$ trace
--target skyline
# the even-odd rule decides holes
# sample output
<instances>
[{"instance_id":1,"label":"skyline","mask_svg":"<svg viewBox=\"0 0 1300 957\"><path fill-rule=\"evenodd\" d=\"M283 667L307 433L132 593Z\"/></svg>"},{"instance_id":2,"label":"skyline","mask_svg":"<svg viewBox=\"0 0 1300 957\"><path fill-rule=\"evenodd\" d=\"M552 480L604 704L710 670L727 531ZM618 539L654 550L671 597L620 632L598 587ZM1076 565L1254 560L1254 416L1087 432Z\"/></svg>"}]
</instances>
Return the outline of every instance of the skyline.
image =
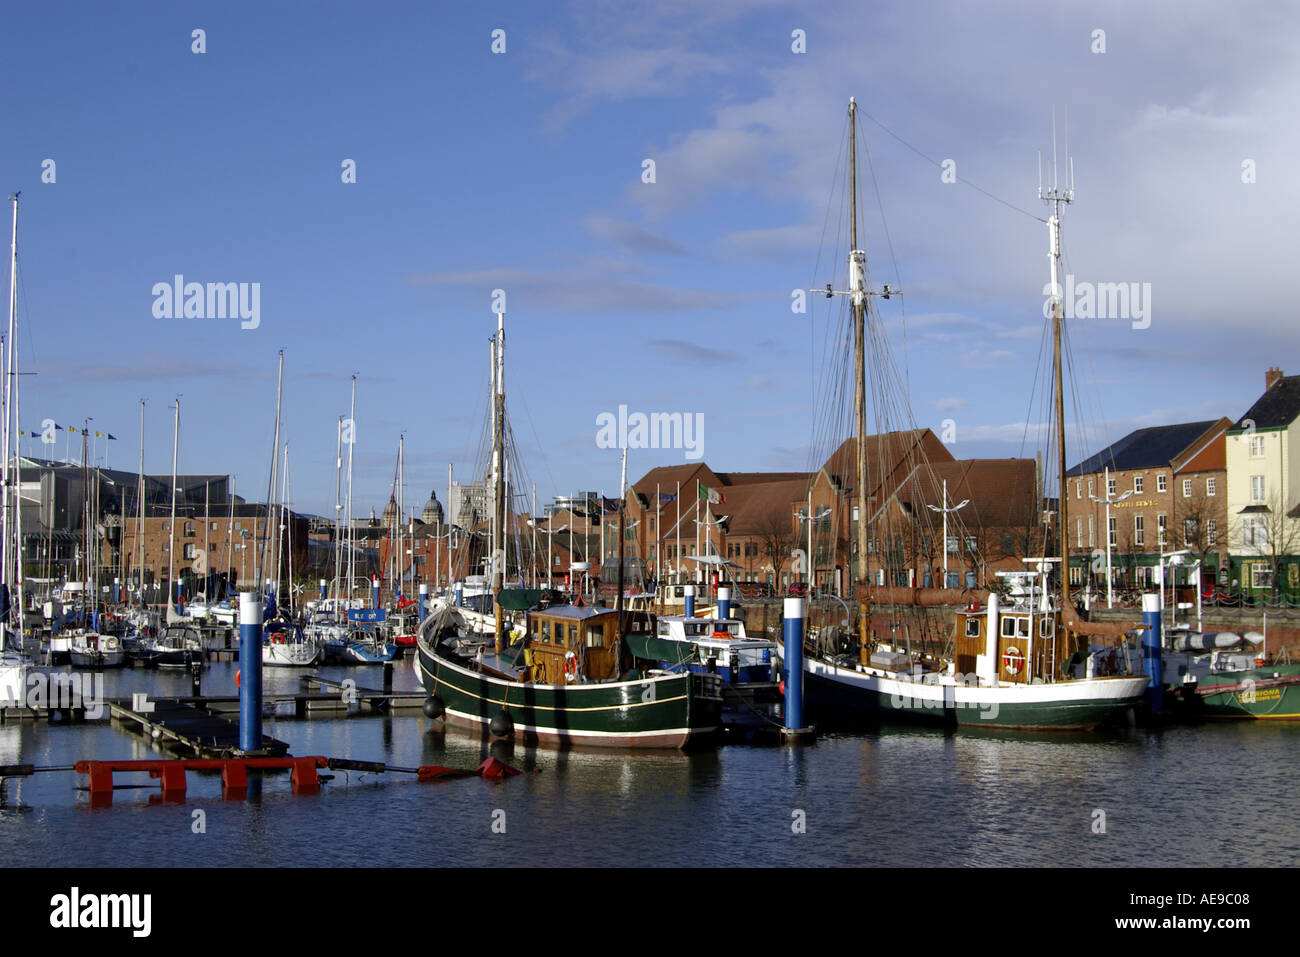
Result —
<instances>
[{"instance_id":1,"label":"skyline","mask_svg":"<svg viewBox=\"0 0 1300 957\"><path fill-rule=\"evenodd\" d=\"M629 480L656 466L702 460L723 471L807 471L830 451L813 445L810 384L832 316L791 314L791 292L843 280L846 239L827 227L848 97L862 110L864 239L873 280L903 287L902 307L881 309L905 367L918 426L955 425L957 458L1033 455L1026 424L1047 267L1036 153L1050 156L1054 107L1062 152L1067 111L1078 193L1065 222L1067 274L1081 284L1137 283L1147 319L1075 320L1071 333L1083 353L1080 406L1096 417L1069 466L1142 426L1240 416L1260 394L1267 366L1287 366L1289 288L1281 264L1300 243L1275 212L1295 205L1297 185L1282 173L1295 131L1275 123L1296 93L1297 60L1287 55L1300 13L1252 3L1230 24L1210 4L1079 10L1012 4L992 15L953 4L880 6L859 36L840 29L854 6L729 2L700 14L685 4L573 4L547 11L506 4L481 13L394 5L358 24L341 3L301 11L240 4L14 12L3 71L16 96L0 184L19 190L19 347L22 429L83 422L117 435L109 464L136 468L140 396L147 396L146 472L170 473L172 397L182 394L181 473L232 473L238 494L256 501L269 473L277 350L285 348L285 435L291 442L292 499L301 511L332 515L336 418L347 413L350 375L358 372L356 516L387 503L400 433L407 435L407 509L473 472L488 386L482 346L494 329L493 289L506 290L507 372L513 427L540 501L586 489L615 493L620 455L599 443L600 417L628 410L704 416L701 456L632 450ZM179 275L196 282L260 284L260 321L157 318L154 287ZM1204 343L1227 325L1248 348L1218 348L1206 375Z\"/></svg>"}]
</instances>

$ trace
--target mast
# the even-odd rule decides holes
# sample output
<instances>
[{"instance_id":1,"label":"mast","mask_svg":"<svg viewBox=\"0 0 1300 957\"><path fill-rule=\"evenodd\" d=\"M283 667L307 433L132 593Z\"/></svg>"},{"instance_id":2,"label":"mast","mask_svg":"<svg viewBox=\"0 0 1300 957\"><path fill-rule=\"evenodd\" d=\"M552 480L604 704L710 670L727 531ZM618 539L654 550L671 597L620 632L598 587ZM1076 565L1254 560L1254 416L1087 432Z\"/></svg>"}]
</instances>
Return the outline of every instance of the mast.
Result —
<instances>
[{"instance_id":1,"label":"mast","mask_svg":"<svg viewBox=\"0 0 1300 957\"><path fill-rule=\"evenodd\" d=\"M865 589L867 585L867 505L865 359L865 254L858 248L856 210L856 101L851 97L849 106L850 192L850 239L849 282L853 313L856 452L856 482L858 491L857 554L857 576L859 599L859 646L864 656L869 646L869 602ZM812 554L807 558L811 565Z\"/></svg>"},{"instance_id":2,"label":"mast","mask_svg":"<svg viewBox=\"0 0 1300 957\"><path fill-rule=\"evenodd\" d=\"M0 478L0 561L0 588L4 593L4 619L0 624L0 629L8 629L8 595L11 579L10 550L10 538L12 530L9 517L10 501L10 425L13 414L11 398L14 385L13 366L16 314L16 229L19 192L15 192L10 198L12 206L12 222L9 300L8 345L4 391L4 422L0 432L0 439L4 446L3 474Z\"/></svg>"},{"instance_id":3,"label":"mast","mask_svg":"<svg viewBox=\"0 0 1300 957\"><path fill-rule=\"evenodd\" d=\"M341 549L342 545L341 534L341 490L342 456L341 447L343 424L343 419L341 415L338 421L336 445L336 493L334 535L334 560L333 593L336 599L339 598L341 562Z\"/></svg>"},{"instance_id":4,"label":"mast","mask_svg":"<svg viewBox=\"0 0 1300 957\"><path fill-rule=\"evenodd\" d=\"M210 594L211 571L208 564L209 554L209 532L210 522L209 518L210 508L210 481L205 481L205 513L204 558L202 565L205 574L204 591L205 598L211 607L214 599Z\"/></svg>"},{"instance_id":5,"label":"mast","mask_svg":"<svg viewBox=\"0 0 1300 957\"><path fill-rule=\"evenodd\" d=\"M267 495L264 530L257 552L257 560L255 566L254 587L260 595L263 587L263 574L267 545L272 533L273 503L278 462L281 405L283 376L283 348L279 352L277 384L277 399L272 456Z\"/></svg>"},{"instance_id":6,"label":"mast","mask_svg":"<svg viewBox=\"0 0 1300 957\"><path fill-rule=\"evenodd\" d=\"M1055 175L1055 122L1053 119L1053 181L1050 188L1044 190L1040 180L1039 198L1053 210L1048 219L1051 304L1053 336L1053 362L1056 441L1058 490L1057 528L1060 569L1061 608L1070 602L1068 551L1068 505L1066 491L1066 455L1064 421L1062 353L1063 300L1059 283L1061 205L1072 203L1074 190L1072 161L1069 163L1070 177L1066 189L1060 189Z\"/></svg>"},{"instance_id":7,"label":"mast","mask_svg":"<svg viewBox=\"0 0 1300 957\"><path fill-rule=\"evenodd\" d=\"M169 528L170 539L169 544L169 568L167 606L169 620L171 616L172 604L176 589L174 568L176 501L178 446L180 403L180 396L177 395L174 416L174 433L172 467L171 496ZM84 460L85 436L83 432L83 462Z\"/></svg>"},{"instance_id":8,"label":"mast","mask_svg":"<svg viewBox=\"0 0 1300 957\"><path fill-rule=\"evenodd\" d=\"M144 434L145 430L144 421L146 400L142 398L140 404L140 440L138 482L137 491L137 549L138 559L137 563L138 585L137 597L143 607L144 583L144 472Z\"/></svg>"},{"instance_id":9,"label":"mast","mask_svg":"<svg viewBox=\"0 0 1300 957\"><path fill-rule=\"evenodd\" d=\"M616 606L618 626L615 636L615 654L616 670L620 670L618 664L620 653L619 643L624 629L623 611L624 603L623 593L624 587L624 543L626 538L625 519L625 505L627 450L626 445L623 449L619 495L618 543L617 552L618 561Z\"/></svg>"},{"instance_id":10,"label":"mast","mask_svg":"<svg viewBox=\"0 0 1300 957\"><path fill-rule=\"evenodd\" d=\"M348 421L351 432L349 444L347 476L348 486L346 501L346 537L347 547L345 607L350 609L354 579L354 562L353 519L353 462L356 437L355 406L357 376L353 374L352 379L350 411Z\"/></svg>"},{"instance_id":11,"label":"mast","mask_svg":"<svg viewBox=\"0 0 1300 957\"><path fill-rule=\"evenodd\" d=\"M405 549L405 538L403 534L404 510L404 497L403 493L404 477L404 432L399 437L398 472L397 505L394 516L394 522L397 528L398 540L397 570L398 576L394 586L394 608L398 599L398 595L401 590Z\"/></svg>"},{"instance_id":12,"label":"mast","mask_svg":"<svg viewBox=\"0 0 1300 957\"><path fill-rule=\"evenodd\" d=\"M494 604L495 646L498 653L504 649L503 618L499 598L505 570L504 551L504 533L506 506L504 490L504 426L505 404L504 381L504 313L499 311L495 347L493 413L493 488L495 527L493 536L491 569ZM501 545L496 542L499 536Z\"/></svg>"}]
</instances>

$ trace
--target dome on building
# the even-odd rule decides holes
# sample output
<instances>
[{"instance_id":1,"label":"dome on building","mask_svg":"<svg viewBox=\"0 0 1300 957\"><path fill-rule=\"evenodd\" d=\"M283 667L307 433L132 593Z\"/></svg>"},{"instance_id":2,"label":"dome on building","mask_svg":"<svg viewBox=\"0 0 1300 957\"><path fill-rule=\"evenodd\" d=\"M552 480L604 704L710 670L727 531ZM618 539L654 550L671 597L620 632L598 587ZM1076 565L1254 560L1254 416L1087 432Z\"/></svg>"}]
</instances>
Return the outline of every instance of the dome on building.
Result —
<instances>
[{"instance_id":1,"label":"dome on building","mask_svg":"<svg viewBox=\"0 0 1300 957\"><path fill-rule=\"evenodd\" d=\"M430 498L423 508L422 516L422 520L425 524L430 525L440 526L443 522L444 513L441 505L437 500L436 495L436 491L431 491Z\"/></svg>"}]
</instances>

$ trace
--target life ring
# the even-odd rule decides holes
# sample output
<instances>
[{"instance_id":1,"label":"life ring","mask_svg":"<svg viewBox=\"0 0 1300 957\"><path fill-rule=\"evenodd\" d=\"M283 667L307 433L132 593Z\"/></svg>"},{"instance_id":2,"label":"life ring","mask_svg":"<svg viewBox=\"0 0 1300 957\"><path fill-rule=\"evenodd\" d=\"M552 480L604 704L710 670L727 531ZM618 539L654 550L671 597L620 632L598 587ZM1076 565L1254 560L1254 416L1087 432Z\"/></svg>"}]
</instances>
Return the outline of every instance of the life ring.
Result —
<instances>
[{"instance_id":1,"label":"life ring","mask_svg":"<svg viewBox=\"0 0 1300 957\"><path fill-rule=\"evenodd\" d=\"M275 644L282 644L286 641L282 633L275 633L272 637L272 642Z\"/></svg>"},{"instance_id":2,"label":"life ring","mask_svg":"<svg viewBox=\"0 0 1300 957\"><path fill-rule=\"evenodd\" d=\"M572 680L576 678L578 673L579 664L577 656L573 651L568 651L565 656L564 672L568 680Z\"/></svg>"},{"instance_id":3,"label":"life ring","mask_svg":"<svg viewBox=\"0 0 1300 957\"><path fill-rule=\"evenodd\" d=\"M1019 674L1025 666L1025 655L1015 646L1008 646L1004 651L1002 660L1004 670L1014 676Z\"/></svg>"}]
</instances>

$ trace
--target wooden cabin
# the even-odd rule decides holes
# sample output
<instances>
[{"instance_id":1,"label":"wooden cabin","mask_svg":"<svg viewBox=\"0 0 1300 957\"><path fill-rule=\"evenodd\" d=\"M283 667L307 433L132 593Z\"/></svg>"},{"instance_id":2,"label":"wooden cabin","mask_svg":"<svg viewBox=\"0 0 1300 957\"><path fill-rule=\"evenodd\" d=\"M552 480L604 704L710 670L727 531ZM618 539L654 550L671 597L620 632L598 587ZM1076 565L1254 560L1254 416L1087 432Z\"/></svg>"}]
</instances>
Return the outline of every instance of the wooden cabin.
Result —
<instances>
[{"instance_id":1,"label":"wooden cabin","mask_svg":"<svg viewBox=\"0 0 1300 957\"><path fill-rule=\"evenodd\" d=\"M1049 676L1054 663L1058 668L1064 650L1055 639L1057 634L1057 616L1053 613L1031 612L1021 607L1012 606L998 611L997 660L999 681L1025 684L1035 677ZM954 667L957 674L967 675L976 673L976 657L985 653L988 622L987 610L981 606L960 611L956 617L954 640Z\"/></svg>"},{"instance_id":2,"label":"wooden cabin","mask_svg":"<svg viewBox=\"0 0 1300 957\"><path fill-rule=\"evenodd\" d=\"M616 657L616 640L618 636L619 613L611 609L586 606L560 605L528 612L527 637L530 668L526 669L524 679L541 683L562 684L583 681L615 681L623 671ZM645 611L623 611L624 625L629 633L653 633L653 617Z\"/></svg>"}]
</instances>

